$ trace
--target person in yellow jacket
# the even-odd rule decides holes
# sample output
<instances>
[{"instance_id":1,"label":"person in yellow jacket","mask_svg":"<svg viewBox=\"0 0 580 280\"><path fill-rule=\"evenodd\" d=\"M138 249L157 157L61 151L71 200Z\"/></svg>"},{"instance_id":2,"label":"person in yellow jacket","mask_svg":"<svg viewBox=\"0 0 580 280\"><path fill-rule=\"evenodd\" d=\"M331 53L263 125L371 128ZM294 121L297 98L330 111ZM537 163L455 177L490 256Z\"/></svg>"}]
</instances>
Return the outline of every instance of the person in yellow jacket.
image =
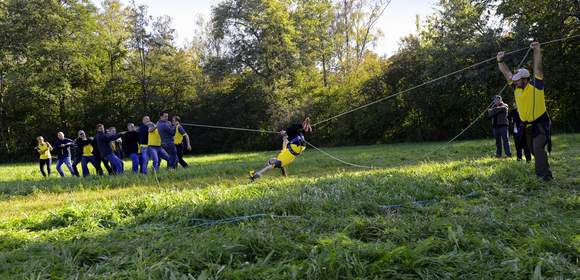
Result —
<instances>
[{"instance_id":1,"label":"person in yellow jacket","mask_svg":"<svg viewBox=\"0 0 580 280\"><path fill-rule=\"evenodd\" d=\"M190 152L192 149L189 136L183 127L180 123L182 119L178 116L173 116L172 122L176 129L174 140L174 145L175 143L177 151L178 163L184 168L188 167L188 165L183 158L184 150L186 149Z\"/></svg>"},{"instance_id":2,"label":"person in yellow jacket","mask_svg":"<svg viewBox=\"0 0 580 280\"><path fill-rule=\"evenodd\" d=\"M539 42L533 42L530 47L533 49L534 73L533 80L528 70L524 68L518 69L516 73L512 73L509 68L503 61L505 53L500 51L497 55L498 66L500 70L509 83L514 85L514 96L520 118L525 126L524 133L528 148L534 156L535 162L535 171L537 176L541 177L544 181L549 181L553 179L548 160L548 155L546 151L546 145L549 153L551 149L551 121L546 108L544 89L544 79L542 65L542 56Z\"/></svg>"},{"instance_id":3,"label":"person in yellow jacket","mask_svg":"<svg viewBox=\"0 0 580 280\"><path fill-rule=\"evenodd\" d=\"M155 123L151 122L149 118L145 119L144 117L143 123L147 127L148 135L147 156L148 154L147 161L142 163L142 173L147 174L147 167L149 159L153 161L153 170L156 171L159 169L161 163L160 159L167 161L169 165L169 156L165 150L161 147L162 141L157 127Z\"/></svg>"},{"instance_id":4,"label":"person in yellow jacket","mask_svg":"<svg viewBox=\"0 0 580 280\"><path fill-rule=\"evenodd\" d=\"M37 139L37 145L35 149L39 154L39 164L40 170L44 178L51 175L51 160L52 160L50 152L54 149L53 148L50 143L46 142L42 136L38 136ZM46 172L45 172L44 168L46 165Z\"/></svg>"},{"instance_id":5,"label":"person in yellow jacket","mask_svg":"<svg viewBox=\"0 0 580 280\"><path fill-rule=\"evenodd\" d=\"M285 130L279 132L283 138L283 142L282 149L275 159L273 158L267 161L266 165L260 171L250 171L249 179L253 181L259 178L267 171L274 168L279 168L281 171L283 176L287 176L286 167L292 163L298 155L299 156L306 148L304 133L312 132L312 128L310 124L310 120L307 116L302 123L293 124Z\"/></svg>"}]
</instances>

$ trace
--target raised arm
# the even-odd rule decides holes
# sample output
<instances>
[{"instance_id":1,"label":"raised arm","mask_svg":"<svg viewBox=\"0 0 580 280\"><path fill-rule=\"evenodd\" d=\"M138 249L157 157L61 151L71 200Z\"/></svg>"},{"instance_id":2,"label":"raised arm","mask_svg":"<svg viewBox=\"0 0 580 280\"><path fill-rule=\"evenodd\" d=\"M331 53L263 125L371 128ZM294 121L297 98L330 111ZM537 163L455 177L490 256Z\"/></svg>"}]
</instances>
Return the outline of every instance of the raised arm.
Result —
<instances>
[{"instance_id":1,"label":"raised arm","mask_svg":"<svg viewBox=\"0 0 580 280\"><path fill-rule=\"evenodd\" d=\"M505 51L504 53L503 51L498 53L496 58L497 58L499 70L501 71L508 83L511 83L512 81L511 79L513 74L512 73L509 68L503 61L504 55L505 57Z\"/></svg>"},{"instance_id":2,"label":"raised arm","mask_svg":"<svg viewBox=\"0 0 580 280\"><path fill-rule=\"evenodd\" d=\"M542 80L543 80L543 76L542 57L541 50L539 42L534 42L530 45L533 50L534 64L534 74L535 78Z\"/></svg>"}]
</instances>

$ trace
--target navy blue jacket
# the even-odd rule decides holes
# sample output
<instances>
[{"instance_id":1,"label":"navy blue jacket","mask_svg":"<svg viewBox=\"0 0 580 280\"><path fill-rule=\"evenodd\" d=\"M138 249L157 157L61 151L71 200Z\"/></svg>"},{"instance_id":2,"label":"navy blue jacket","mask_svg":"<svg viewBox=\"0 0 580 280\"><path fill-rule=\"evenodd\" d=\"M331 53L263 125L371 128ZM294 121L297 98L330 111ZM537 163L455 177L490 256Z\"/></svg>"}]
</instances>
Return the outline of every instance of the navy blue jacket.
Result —
<instances>
[{"instance_id":1,"label":"navy blue jacket","mask_svg":"<svg viewBox=\"0 0 580 280\"><path fill-rule=\"evenodd\" d=\"M57 139L56 144L55 142L54 149L55 153L59 159L62 159L71 156L70 151L70 147L74 145L74 141L68 138L64 138L63 140ZM60 146L64 144L65 146L63 147Z\"/></svg>"},{"instance_id":2,"label":"navy blue jacket","mask_svg":"<svg viewBox=\"0 0 580 280\"><path fill-rule=\"evenodd\" d=\"M138 129L139 135L139 144L143 145L147 145L148 143L148 126L144 124L143 124L139 126L139 131Z\"/></svg>"},{"instance_id":3,"label":"navy blue jacket","mask_svg":"<svg viewBox=\"0 0 580 280\"><path fill-rule=\"evenodd\" d=\"M302 125L303 124L294 124L292 125L286 129L286 133L288 137L288 141L292 144L295 144L301 146L305 146L303 133L304 129Z\"/></svg>"},{"instance_id":4,"label":"navy blue jacket","mask_svg":"<svg viewBox=\"0 0 580 280\"><path fill-rule=\"evenodd\" d=\"M111 142L114 141L122 136L121 134L109 135L111 134L106 134L102 132L97 132L95 138L101 157L104 158L114 153L111 146Z\"/></svg>"},{"instance_id":5,"label":"navy blue jacket","mask_svg":"<svg viewBox=\"0 0 580 280\"><path fill-rule=\"evenodd\" d=\"M174 138L176 131L175 126L174 126L168 121L163 121L161 120L157 122L157 127L161 140L162 144L173 144L174 142Z\"/></svg>"}]
</instances>

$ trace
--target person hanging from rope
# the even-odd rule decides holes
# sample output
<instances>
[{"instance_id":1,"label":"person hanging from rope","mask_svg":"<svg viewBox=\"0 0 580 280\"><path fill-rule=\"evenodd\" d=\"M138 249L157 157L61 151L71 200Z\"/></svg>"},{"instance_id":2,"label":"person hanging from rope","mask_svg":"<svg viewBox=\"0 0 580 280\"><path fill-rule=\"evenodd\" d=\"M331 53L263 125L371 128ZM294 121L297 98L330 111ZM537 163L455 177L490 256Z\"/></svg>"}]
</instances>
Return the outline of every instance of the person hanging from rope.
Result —
<instances>
[{"instance_id":1,"label":"person hanging from rope","mask_svg":"<svg viewBox=\"0 0 580 280\"><path fill-rule=\"evenodd\" d=\"M549 152L551 152L551 121L546 109L544 89L544 81L542 65L542 57L540 43L534 41L530 46L533 50L534 77L530 80L530 74L528 70L524 68L518 69L516 73L512 73L508 67L503 61L505 54L504 52L498 52L497 59L499 68L510 84L514 84L514 95L520 118L525 125L524 133L528 148L534 156L535 162L535 174L547 182L553 179L548 160L547 146Z\"/></svg>"},{"instance_id":2,"label":"person hanging from rope","mask_svg":"<svg viewBox=\"0 0 580 280\"><path fill-rule=\"evenodd\" d=\"M296 157L300 155L306 148L304 133L312 132L312 128L310 122L310 118L306 117L302 123L293 124L285 130L279 132L283 139L282 151L274 158L270 159L262 169L258 171L250 171L249 177L251 181L254 181L262 176L267 171L274 168L280 168L283 176L287 176L286 167L294 161Z\"/></svg>"}]
</instances>

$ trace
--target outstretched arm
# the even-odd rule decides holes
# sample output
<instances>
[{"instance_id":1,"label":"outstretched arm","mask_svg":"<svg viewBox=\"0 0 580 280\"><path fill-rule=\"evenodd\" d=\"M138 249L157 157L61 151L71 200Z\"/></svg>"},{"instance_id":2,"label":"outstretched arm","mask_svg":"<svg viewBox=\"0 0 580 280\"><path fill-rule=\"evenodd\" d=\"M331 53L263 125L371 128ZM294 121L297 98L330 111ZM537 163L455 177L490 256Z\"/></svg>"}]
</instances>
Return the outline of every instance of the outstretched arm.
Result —
<instances>
[{"instance_id":1,"label":"outstretched arm","mask_svg":"<svg viewBox=\"0 0 580 280\"><path fill-rule=\"evenodd\" d=\"M511 83L512 73L509 68L503 61L504 55L505 57L505 51L504 53L503 51L498 53L496 58L497 58L499 70L501 71L508 83Z\"/></svg>"},{"instance_id":2,"label":"outstretched arm","mask_svg":"<svg viewBox=\"0 0 580 280\"><path fill-rule=\"evenodd\" d=\"M530 45L533 50L534 62L534 72L535 78L542 80L543 80L543 76L542 57L541 50L539 42L534 42Z\"/></svg>"}]
</instances>

